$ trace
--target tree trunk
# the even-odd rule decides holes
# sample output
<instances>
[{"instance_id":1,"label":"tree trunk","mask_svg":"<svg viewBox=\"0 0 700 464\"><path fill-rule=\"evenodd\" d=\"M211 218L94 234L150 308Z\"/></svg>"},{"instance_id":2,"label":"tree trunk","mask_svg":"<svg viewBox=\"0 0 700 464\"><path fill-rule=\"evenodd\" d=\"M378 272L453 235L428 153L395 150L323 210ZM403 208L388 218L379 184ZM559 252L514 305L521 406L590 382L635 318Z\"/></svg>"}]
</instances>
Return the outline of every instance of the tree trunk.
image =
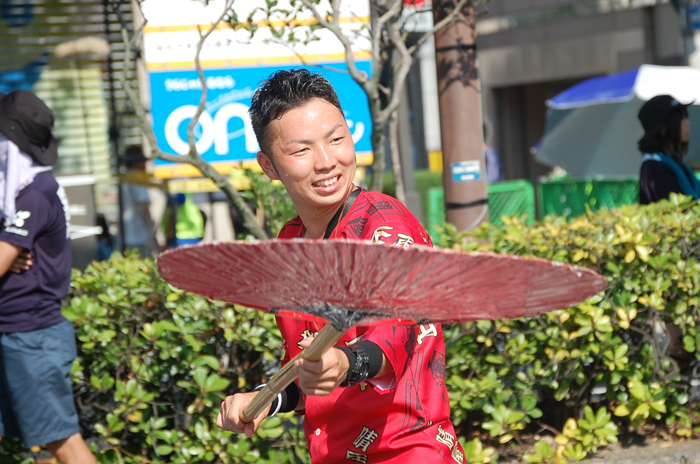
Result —
<instances>
[{"instance_id":1,"label":"tree trunk","mask_svg":"<svg viewBox=\"0 0 700 464\"><path fill-rule=\"evenodd\" d=\"M467 20L451 22L435 32L436 61L438 73L438 94L440 113L441 141L443 158L443 182L445 193L446 222L453 224L459 230L469 230L488 219L488 205L487 201L480 107L479 85L477 71L473 8L471 1L464 9L463 14ZM455 0L433 0L434 23L438 22L455 9Z\"/></svg>"},{"instance_id":2,"label":"tree trunk","mask_svg":"<svg viewBox=\"0 0 700 464\"><path fill-rule=\"evenodd\" d=\"M402 204L406 205L407 203L402 168L399 143L399 122L398 111L395 111L391 116L389 120L389 142L395 188L395 196Z\"/></svg>"},{"instance_id":3,"label":"tree trunk","mask_svg":"<svg viewBox=\"0 0 700 464\"><path fill-rule=\"evenodd\" d=\"M378 94L374 102L370 100L369 93L368 98L370 108L370 112L372 120L372 133L371 137L373 153L372 176L370 189L379 193L383 191L383 185L384 173L386 166L386 152L385 145L386 137L384 133L386 122L380 115L381 109Z\"/></svg>"}]
</instances>

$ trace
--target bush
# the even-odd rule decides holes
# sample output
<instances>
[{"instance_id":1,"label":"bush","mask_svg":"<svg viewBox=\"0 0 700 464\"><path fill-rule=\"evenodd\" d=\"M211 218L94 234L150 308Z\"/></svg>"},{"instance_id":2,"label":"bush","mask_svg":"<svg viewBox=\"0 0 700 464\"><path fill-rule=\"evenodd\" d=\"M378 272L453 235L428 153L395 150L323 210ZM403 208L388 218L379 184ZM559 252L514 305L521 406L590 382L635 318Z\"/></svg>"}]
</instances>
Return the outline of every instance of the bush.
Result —
<instances>
[{"instance_id":1,"label":"bush","mask_svg":"<svg viewBox=\"0 0 700 464\"><path fill-rule=\"evenodd\" d=\"M263 173L258 173L246 168L245 173L250 180L251 189L240 192L244 198L257 206L265 219L265 224L271 238L277 237L281 229L286 223L297 215L296 210L286 190L280 181L273 181Z\"/></svg>"},{"instance_id":2,"label":"bush","mask_svg":"<svg viewBox=\"0 0 700 464\"><path fill-rule=\"evenodd\" d=\"M577 306L526 319L478 322L445 326L447 372L453 418L470 464L497 460L495 448L486 446L476 436L502 443L521 441L547 430L556 435L549 441L541 440L522 458L529 462L580 461L596 449L617 440L620 433L631 429L642 433L661 424L682 438L698 432L698 392L691 385L698 363L698 290L700 285L699 204L689 198L673 195L671 201L588 213L577 218L549 217L528 227L520 218L505 218L503 228L487 224L466 235L448 226L438 246L467 251L490 251L564 261L592 268L608 278L609 288ZM281 340L272 317L249 309L215 302L171 288L156 275L153 261L118 255L106 263L95 263L83 273L76 272L65 314L76 326L80 352L73 371L76 398L81 419L101 462L145 463L150 462L309 462L298 418L288 415L263 422L261 433L250 439L220 431L213 425L221 397L251 388L279 368ZM8 462L18 462L22 453L15 442L2 442L1 456L15 456ZM680 333L681 344L669 339L675 329Z\"/></svg>"},{"instance_id":3,"label":"bush","mask_svg":"<svg viewBox=\"0 0 700 464\"><path fill-rule=\"evenodd\" d=\"M252 439L219 430L215 425L220 399L235 392L250 390L278 368L282 342L273 317L254 310L212 301L171 287L158 277L153 260L115 254L109 261L92 263L83 274L74 270L72 288L63 313L76 327L79 352L72 371L75 398L84 433L101 463L241 463L246 462L267 463L308 462L308 453L298 421L289 414L264 421L260 432ZM20 453L16 443L3 442L4 456L18 463Z\"/></svg>"},{"instance_id":4,"label":"bush","mask_svg":"<svg viewBox=\"0 0 700 464\"><path fill-rule=\"evenodd\" d=\"M454 326L445 330L448 347L448 387L455 421L463 433L485 429L502 443L518 437L523 430L559 429L555 448L539 443L535 454L526 456L530 462L561 462L566 459L579 460L598 447L617 440L618 430L643 431L653 425L666 424L679 436L689 436L698 430L697 392L690 386L698 365L696 347L700 342L700 331L697 326L700 279L700 206L690 198L673 195L671 200L647 206L633 205L610 211L602 210L568 220L563 217L549 217L529 227L519 218L505 218L503 228L486 224L471 233L461 233L448 225L439 246L468 251L487 251L545 258L593 268L608 278L609 289L574 307L527 319L486 321ZM672 339L676 329L682 334L682 344Z\"/></svg>"}]
</instances>

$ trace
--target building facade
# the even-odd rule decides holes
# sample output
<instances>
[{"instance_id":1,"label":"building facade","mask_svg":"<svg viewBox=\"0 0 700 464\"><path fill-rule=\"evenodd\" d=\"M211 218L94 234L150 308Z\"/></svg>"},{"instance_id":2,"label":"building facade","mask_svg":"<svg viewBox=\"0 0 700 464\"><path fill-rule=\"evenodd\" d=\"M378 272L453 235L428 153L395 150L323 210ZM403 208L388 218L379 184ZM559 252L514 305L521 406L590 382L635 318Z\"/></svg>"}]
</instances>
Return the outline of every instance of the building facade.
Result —
<instances>
[{"instance_id":1,"label":"building facade","mask_svg":"<svg viewBox=\"0 0 700 464\"><path fill-rule=\"evenodd\" d=\"M591 77L616 73L637 67L643 64L686 65L692 49L686 45L679 11L668 1L599 0L591 1L551 0L492 0L478 10L477 43L484 119L489 128L489 142L502 155L507 179L528 178L535 180L552 168L536 163L529 151L543 135L547 100L575 83Z\"/></svg>"}]
</instances>

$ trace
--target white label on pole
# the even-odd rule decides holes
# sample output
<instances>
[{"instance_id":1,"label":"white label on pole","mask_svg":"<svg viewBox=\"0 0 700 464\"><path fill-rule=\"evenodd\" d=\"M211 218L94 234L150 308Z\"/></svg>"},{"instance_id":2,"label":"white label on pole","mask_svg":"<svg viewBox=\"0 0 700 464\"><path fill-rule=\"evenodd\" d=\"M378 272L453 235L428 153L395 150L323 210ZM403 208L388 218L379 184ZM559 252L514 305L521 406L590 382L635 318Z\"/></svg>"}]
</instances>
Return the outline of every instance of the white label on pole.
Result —
<instances>
[{"instance_id":1,"label":"white label on pole","mask_svg":"<svg viewBox=\"0 0 700 464\"><path fill-rule=\"evenodd\" d=\"M465 182L479 180L481 179L481 172L480 161L475 160L473 161L465 161L451 164L452 179L454 183L461 182Z\"/></svg>"}]
</instances>

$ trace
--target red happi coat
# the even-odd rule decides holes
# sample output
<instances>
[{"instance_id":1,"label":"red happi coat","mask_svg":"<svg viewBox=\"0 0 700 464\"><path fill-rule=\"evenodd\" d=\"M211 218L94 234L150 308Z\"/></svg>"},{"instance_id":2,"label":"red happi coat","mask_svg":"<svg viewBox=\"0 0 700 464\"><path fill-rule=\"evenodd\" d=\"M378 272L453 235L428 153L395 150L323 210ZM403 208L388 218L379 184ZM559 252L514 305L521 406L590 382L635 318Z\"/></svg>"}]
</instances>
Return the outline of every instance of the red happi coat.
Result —
<instances>
[{"instance_id":1,"label":"red happi coat","mask_svg":"<svg viewBox=\"0 0 700 464\"><path fill-rule=\"evenodd\" d=\"M361 340L370 340L381 348L394 370L396 377L389 379L369 380L353 387L339 387L329 396L305 396L305 432L313 464L323 464L357 462L368 464L381 463L464 463L464 455L450 420L449 400L445 385L445 352L443 336L440 325L427 324L419 326L352 327L337 345L356 343ZM389 246L432 246L430 238L418 221L398 200L383 194L362 190L349 211L331 234L331 238L366 240ZM304 338L317 333L324 325L296 319L277 317L277 323L285 341L285 364L300 352L299 344ZM287 223L278 238L302 238L305 231L301 218L297 217Z\"/></svg>"}]
</instances>

